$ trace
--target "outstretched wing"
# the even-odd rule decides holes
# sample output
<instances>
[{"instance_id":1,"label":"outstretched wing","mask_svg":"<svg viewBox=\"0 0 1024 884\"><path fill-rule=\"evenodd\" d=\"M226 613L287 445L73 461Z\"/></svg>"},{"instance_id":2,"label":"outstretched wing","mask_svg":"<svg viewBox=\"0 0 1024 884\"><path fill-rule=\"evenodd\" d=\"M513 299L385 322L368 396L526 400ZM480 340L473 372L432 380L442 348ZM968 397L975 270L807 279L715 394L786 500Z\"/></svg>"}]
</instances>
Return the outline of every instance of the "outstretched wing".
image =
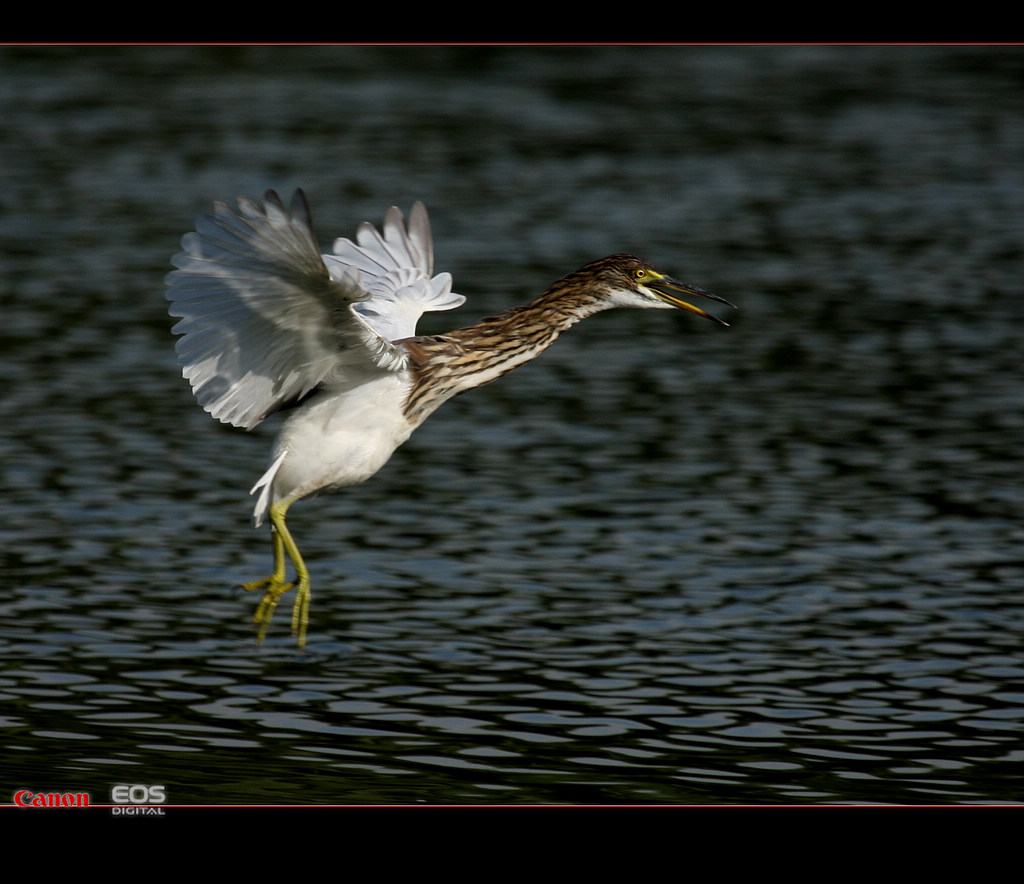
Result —
<instances>
[{"instance_id":1,"label":"outstretched wing","mask_svg":"<svg viewBox=\"0 0 1024 884\"><path fill-rule=\"evenodd\" d=\"M433 276L432 236L426 209L420 201L411 210L407 231L401 210L393 206L385 216L382 235L370 223L363 223L358 230L355 243L345 238L336 239L332 255L323 256L333 278L338 278L357 270L370 297L353 308L386 340L395 341L415 335L416 324L424 312L454 309L464 303L464 297L451 291L452 278L447 272Z\"/></svg>"},{"instance_id":2,"label":"outstretched wing","mask_svg":"<svg viewBox=\"0 0 1024 884\"><path fill-rule=\"evenodd\" d=\"M203 408L220 421L249 429L261 422L267 415L310 392L331 372L350 362L386 370L400 370L407 362L407 353L374 330L352 307L371 298L358 273L344 267L328 269L315 241L308 204L302 191L295 192L289 212L275 191L267 191L264 210L247 198L239 198L237 211L216 203L214 214L198 218L196 231L182 237L182 250L171 262L178 268L167 276L171 316L182 317L172 330L181 336L176 346L183 372Z\"/></svg>"}]
</instances>

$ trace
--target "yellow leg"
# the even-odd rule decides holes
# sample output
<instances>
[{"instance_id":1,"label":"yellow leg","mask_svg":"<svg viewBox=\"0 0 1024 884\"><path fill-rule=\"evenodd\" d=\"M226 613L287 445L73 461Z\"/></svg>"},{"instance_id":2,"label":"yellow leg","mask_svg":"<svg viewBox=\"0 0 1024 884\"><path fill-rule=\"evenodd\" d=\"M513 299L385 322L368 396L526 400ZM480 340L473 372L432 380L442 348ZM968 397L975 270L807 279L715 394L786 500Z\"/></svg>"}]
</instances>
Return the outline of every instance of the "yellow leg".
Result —
<instances>
[{"instance_id":1,"label":"yellow leg","mask_svg":"<svg viewBox=\"0 0 1024 884\"><path fill-rule=\"evenodd\" d=\"M292 632L297 636L298 646L303 647L305 643L311 597L309 572L295 542L286 526L285 517L290 502L281 502L270 507L269 515L272 526L272 539L274 559L274 569L269 577L241 586L246 591L263 590L263 595L257 607L253 621L259 627L258 641L263 641L280 597L292 589L297 589L292 614ZM296 571L296 580L286 583L286 559L290 559Z\"/></svg>"}]
</instances>

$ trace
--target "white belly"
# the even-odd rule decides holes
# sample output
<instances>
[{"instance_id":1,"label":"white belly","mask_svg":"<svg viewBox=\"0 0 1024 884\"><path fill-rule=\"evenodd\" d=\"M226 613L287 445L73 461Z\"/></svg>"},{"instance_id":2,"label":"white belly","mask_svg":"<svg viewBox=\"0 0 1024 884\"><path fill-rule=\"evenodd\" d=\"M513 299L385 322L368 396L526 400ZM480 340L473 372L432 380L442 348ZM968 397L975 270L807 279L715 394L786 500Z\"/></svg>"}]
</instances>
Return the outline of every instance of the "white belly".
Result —
<instances>
[{"instance_id":1,"label":"white belly","mask_svg":"<svg viewBox=\"0 0 1024 884\"><path fill-rule=\"evenodd\" d=\"M409 378L403 373L386 373L346 389L319 392L290 416L282 427L275 443L271 467L253 490L263 489L254 514L258 525L271 503L294 500L322 491L336 489L365 481L381 469L396 449L409 438L413 429L402 412L409 388Z\"/></svg>"}]
</instances>

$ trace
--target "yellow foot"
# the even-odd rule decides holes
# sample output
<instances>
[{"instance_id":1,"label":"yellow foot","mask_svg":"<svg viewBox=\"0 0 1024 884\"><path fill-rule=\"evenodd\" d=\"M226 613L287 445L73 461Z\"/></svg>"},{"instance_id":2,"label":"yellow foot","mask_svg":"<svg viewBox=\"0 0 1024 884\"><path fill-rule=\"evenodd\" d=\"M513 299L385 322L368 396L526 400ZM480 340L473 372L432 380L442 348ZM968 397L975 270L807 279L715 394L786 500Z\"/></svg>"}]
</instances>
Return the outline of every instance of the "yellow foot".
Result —
<instances>
[{"instance_id":1,"label":"yellow foot","mask_svg":"<svg viewBox=\"0 0 1024 884\"><path fill-rule=\"evenodd\" d=\"M259 627L258 641L262 643L265 636L280 597L293 588L294 583L285 583L279 578L272 576L265 579L241 585L241 588L246 591L264 590L263 595L256 609L252 622Z\"/></svg>"},{"instance_id":2,"label":"yellow foot","mask_svg":"<svg viewBox=\"0 0 1024 884\"><path fill-rule=\"evenodd\" d=\"M298 647L303 647L306 642L306 635L309 619L309 612L311 597L310 581L308 576L298 578L295 584L296 590L296 597L293 605L291 625L292 633L296 636Z\"/></svg>"},{"instance_id":3,"label":"yellow foot","mask_svg":"<svg viewBox=\"0 0 1024 884\"><path fill-rule=\"evenodd\" d=\"M273 575L264 579L241 585L241 589L246 591L263 590L263 595L255 611L253 622L259 629L257 639L262 644L280 598L291 589L296 588L296 596L292 613L292 633L296 635L299 648L305 645L311 594L309 576L301 576L297 581L287 582Z\"/></svg>"},{"instance_id":4,"label":"yellow foot","mask_svg":"<svg viewBox=\"0 0 1024 884\"><path fill-rule=\"evenodd\" d=\"M263 595L257 607L253 621L259 627L258 641L263 641L280 597L293 588L297 591L293 607L291 624L300 648L305 645L311 596L309 572L295 543L285 524L285 514L291 501L285 500L272 505L269 509L269 516L272 523L272 539L274 559L273 573L265 579L242 585L242 590L263 590ZM290 559L297 575L294 581L286 582L285 578L287 567L286 559Z\"/></svg>"}]
</instances>

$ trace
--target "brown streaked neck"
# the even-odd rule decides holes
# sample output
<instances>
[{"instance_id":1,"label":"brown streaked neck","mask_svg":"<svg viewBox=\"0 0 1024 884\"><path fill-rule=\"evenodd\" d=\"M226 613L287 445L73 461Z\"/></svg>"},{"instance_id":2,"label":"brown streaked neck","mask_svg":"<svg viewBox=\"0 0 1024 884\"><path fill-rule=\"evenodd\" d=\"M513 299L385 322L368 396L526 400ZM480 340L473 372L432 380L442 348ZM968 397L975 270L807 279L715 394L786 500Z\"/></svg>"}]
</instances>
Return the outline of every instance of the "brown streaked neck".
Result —
<instances>
[{"instance_id":1,"label":"brown streaked neck","mask_svg":"<svg viewBox=\"0 0 1024 884\"><path fill-rule=\"evenodd\" d=\"M561 333L579 321L612 305L600 296L580 286L575 273L555 283L530 303L518 306L469 326L442 335L409 338L399 342L411 354L414 383L404 410L409 420L416 427L445 401L458 394L493 381L534 358L553 344Z\"/></svg>"}]
</instances>

